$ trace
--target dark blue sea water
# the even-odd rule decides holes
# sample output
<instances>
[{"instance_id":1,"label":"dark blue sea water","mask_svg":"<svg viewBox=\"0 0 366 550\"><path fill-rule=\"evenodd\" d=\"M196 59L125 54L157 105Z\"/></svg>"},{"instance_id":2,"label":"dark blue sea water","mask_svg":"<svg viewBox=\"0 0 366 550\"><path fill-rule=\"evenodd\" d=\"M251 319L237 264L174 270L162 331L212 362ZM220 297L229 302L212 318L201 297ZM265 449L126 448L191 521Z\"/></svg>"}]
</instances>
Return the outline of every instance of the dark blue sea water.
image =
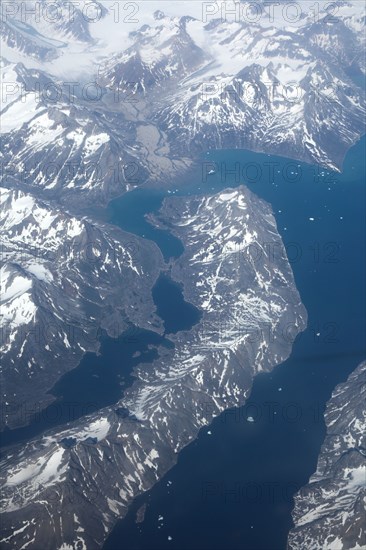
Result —
<instances>
[{"instance_id":1,"label":"dark blue sea water","mask_svg":"<svg viewBox=\"0 0 366 550\"><path fill-rule=\"evenodd\" d=\"M178 550L221 550L225 549L256 550L284 550L291 521L293 495L308 479L315 469L319 450L325 434L323 415L325 405L336 385L345 379L366 355L365 299L365 142L365 137L349 151L341 174L281 158L246 151L212 152L205 157L195 182L184 188L184 193L212 191L244 182L260 197L271 203L294 272L296 283L309 315L308 329L295 340L292 356L270 374L256 377L249 401L243 408L226 412L209 427L201 430L199 438L180 454L177 465L147 494L138 499L126 518L118 524L105 545L104 550L163 550L167 548ZM149 190L136 193L141 213L156 208L159 201L153 192L154 202L149 203ZM136 511L145 501L148 505L143 523L135 523ZM125 229L123 198L118 200L119 224ZM129 198L129 209L133 204L132 193ZM255 422L246 421L250 415Z\"/></svg>"},{"instance_id":2,"label":"dark blue sea water","mask_svg":"<svg viewBox=\"0 0 366 550\"><path fill-rule=\"evenodd\" d=\"M122 198L111 201L108 207L107 217L109 222L119 226L126 231L154 241L158 245L162 252L165 260L181 255L183 251L183 246L180 240L167 231L161 230L156 228L146 220L145 214L158 211L162 201L166 193L159 190L142 190L138 189L123 196Z\"/></svg>"},{"instance_id":3,"label":"dark blue sea water","mask_svg":"<svg viewBox=\"0 0 366 550\"><path fill-rule=\"evenodd\" d=\"M24 419L30 423L23 428L3 431L0 438L2 448L27 440L40 434L46 430L68 423L118 401L123 393L123 390L133 382L132 371L135 366L141 362L151 362L158 356L157 349L159 345L173 347L173 343L155 333L132 326L118 338L114 339L103 334L99 354L87 353L83 358L77 368L64 375L49 392L57 399L43 410L28 411L28 416Z\"/></svg>"},{"instance_id":4,"label":"dark blue sea water","mask_svg":"<svg viewBox=\"0 0 366 550\"><path fill-rule=\"evenodd\" d=\"M194 305L187 303L184 299L182 289L178 284L165 275L160 275L158 280L153 289L152 293L154 301L157 307L157 313L164 322L165 333L170 334L185 330L189 330L192 326L198 322L201 316L201 312Z\"/></svg>"}]
</instances>

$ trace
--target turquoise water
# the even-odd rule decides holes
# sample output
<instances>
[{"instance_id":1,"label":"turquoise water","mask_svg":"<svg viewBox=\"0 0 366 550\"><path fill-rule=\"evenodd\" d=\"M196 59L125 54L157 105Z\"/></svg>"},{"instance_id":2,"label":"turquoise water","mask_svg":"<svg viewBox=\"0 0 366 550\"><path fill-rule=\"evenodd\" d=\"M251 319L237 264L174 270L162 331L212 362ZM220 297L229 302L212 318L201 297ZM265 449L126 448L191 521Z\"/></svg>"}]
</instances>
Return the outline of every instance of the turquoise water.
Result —
<instances>
[{"instance_id":1,"label":"turquoise water","mask_svg":"<svg viewBox=\"0 0 366 550\"><path fill-rule=\"evenodd\" d=\"M319 450L325 434L323 411L334 387L348 375L366 355L365 240L365 137L348 152L341 174L282 158L245 151L211 152L205 158L192 185L184 188L184 193L215 191L242 183L244 177L226 173L239 163L240 172L245 173L247 186L260 197L271 203L294 273L296 283L309 315L308 329L295 340L292 356L271 373L256 378L248 404L241 409L226 412L209 427L201 430L199 438L181 453L177 465L147 494L138 499L126 518L118 524L105 545L105 550L124 548L130 550L197 549L284 550L291 523L292 496L308 479L315 469ZM135 511L144 502L148 503L144 522L135 524ZM145 212L149 211L149 192L145 191L138 196ZM123 228L123 198L119 202L120 224ZM255 422L247 422L247 416L252 416Z\"/></svg>"}]
</instances>

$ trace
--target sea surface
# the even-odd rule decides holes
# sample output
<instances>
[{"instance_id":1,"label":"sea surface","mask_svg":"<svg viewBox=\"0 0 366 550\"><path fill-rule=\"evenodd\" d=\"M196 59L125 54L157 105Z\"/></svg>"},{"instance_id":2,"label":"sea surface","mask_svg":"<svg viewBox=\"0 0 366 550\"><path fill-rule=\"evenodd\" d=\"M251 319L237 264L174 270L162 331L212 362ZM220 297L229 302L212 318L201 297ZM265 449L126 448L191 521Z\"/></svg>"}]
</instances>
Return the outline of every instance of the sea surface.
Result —
<instances>
[{"instance_id":1,"label":"sea surface","mask_svg":"<svg viewBox=\"0 0 366 550\"><path fill-rule=\"evenodd\" d=\"M211 192L245 183L256 194L271 204L295 276L296 284L309 316L308 329L295 340L291 357L271 373L256 377L250 399L243 408L225 412L208 427L202 429L198 438L180 453L177 465L148 493L137 499L126 518L117 525L104 546L104 550L162 550L166 549L185 550L285 550L295 492L306 483L315 470L320 447L325 435L323 416L325 405L336 385L345 379L366 355L365 238L366 201L365 190L365 137L348 152L341 174L284 158L244 151L209 152L202 160L195 180L178 192L172 188L169 195ZM136 202L140 214L156 211L165 193L139 190L110 204L112 220L124 229L131 230L129 215ZM167 259L178 252L172 241L165 241L143 222L139 226L135 219L134 232L157 241ZM136 523L136 512L146 502L144 521Z\"/></svg>"}]
</instances>

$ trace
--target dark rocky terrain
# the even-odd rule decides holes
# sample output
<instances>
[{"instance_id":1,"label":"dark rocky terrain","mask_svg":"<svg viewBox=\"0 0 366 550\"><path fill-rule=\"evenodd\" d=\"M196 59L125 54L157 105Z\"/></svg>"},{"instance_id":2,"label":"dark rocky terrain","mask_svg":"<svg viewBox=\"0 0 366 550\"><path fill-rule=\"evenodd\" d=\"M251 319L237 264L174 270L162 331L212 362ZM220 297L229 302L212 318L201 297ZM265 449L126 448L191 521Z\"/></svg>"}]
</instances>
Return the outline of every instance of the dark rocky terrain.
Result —
<instances>
[{"instance_id":1,"label":"dark rocky terrain","mask_svg":"<svg viewBox=\"0 0 366 550\"><path fill-rule=\"evenodd\" d=\"M365 524L366 512L366 411L365 403L366 389L366 362L362 362L347 380L336 387L328 403L325 415L326 436L319 455L317 470L311 477L308 484L302 488L295 498L295 507L293 512L294 526L289 535L288 548L294 550L306 547L310 550L340 549L345 550L366 548Z\"/></svg>"}]
</instances>

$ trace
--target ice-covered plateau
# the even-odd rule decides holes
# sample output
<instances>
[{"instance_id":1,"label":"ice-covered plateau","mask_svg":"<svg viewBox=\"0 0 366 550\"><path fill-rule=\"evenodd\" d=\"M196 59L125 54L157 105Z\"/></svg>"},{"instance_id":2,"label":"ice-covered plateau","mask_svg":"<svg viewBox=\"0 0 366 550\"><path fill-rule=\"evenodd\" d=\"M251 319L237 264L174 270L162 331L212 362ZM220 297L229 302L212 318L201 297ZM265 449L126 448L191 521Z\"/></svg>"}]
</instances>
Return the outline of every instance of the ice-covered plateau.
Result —
<instances>
[{"instance_id":1,"label":"ice-covered plateau","mask_svg":"<svg viewBox=\"0 0 366 550\"><path fill-rule=\"evenodd\" d=\"M159 357L151 364L140 364L134 371L135 381L125 392L118 403L64 427L52 430L18 448L10 449L2 462L2 548L28 548L99 548L118 519L126 514L129 505L136 496L152 487L176 461L179 451L197 436L198 431L226 408L242 405L250 393L253 377L259 373L266 373L289 356L294 337L306 327L306 312L296 289L291 269L285 254L274 257L263 244L270 242L283 249L270 206L242 186L210 196L166 198L153 223L166 227L184 243L184 254L170 264L171 276L182 284L186 300L195 304L203 312L200 321L189 330L170 336L175 348L160 350ZM66 446L61 442L66 438L73 443Z\"/></svg>"},{"instance_id":2,"label":"ice-covered plateau","mask_svg":"<svg viewBox=\"0 0 366 550\"><path fill-rule=\"evenodd\" d=\"M365 523L366 519L366 410L365 406L366 388L366 362L362 362L351 374L346 381L337 386L328 402L325 414L326 436L319 455L317 469L308 482L295 497L295 507L293 513L294 526L289 535L288 550L299 550L305 548L309 550L360 550L366 547Z\"/></svg>"}]
</instances>

